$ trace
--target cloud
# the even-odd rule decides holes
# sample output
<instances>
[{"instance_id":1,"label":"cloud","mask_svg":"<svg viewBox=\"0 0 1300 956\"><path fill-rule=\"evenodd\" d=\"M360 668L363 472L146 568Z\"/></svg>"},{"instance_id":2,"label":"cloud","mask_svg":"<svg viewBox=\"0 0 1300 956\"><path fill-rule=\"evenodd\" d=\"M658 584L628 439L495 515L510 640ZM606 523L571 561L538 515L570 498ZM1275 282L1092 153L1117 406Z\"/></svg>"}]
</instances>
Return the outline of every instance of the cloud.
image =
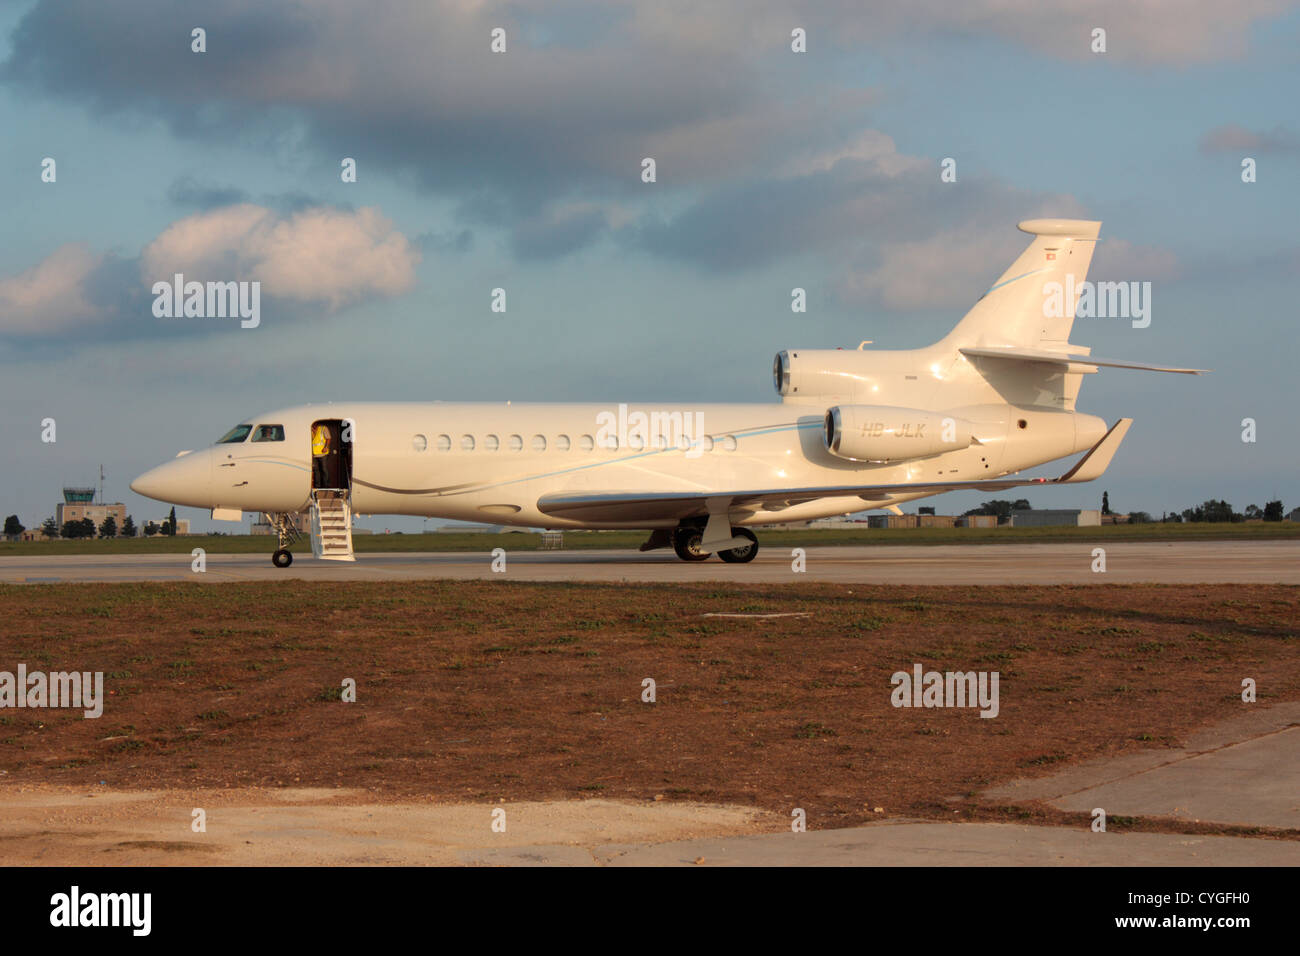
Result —
<instances>
[{"instance_id":1,"label":"cloud","mask_svg":"<svg viewBox=\"0 0 1300 956\"><path fill-rule=\"evenodd\" d=\"M587 245L610 227L610 214L601 205L590 203L572 203L549 207L540 213L517 224L512 231L511 246L517 258L524 260L544 260L558 258Z\"/></svg>"},{"instance_id":2,"label":"cloud","mask_svg":"<svg viewBox=\"0 0 1300 956\"><path fill-rule=\"evenodd\" d=\"M1038 0L877 0L866 9L859 0L830 0L794 7L786 0L720 0L706 4L670 1L643 5L637 20L640 30L664 43L690 43L707 50L724 43L761 49L788 48L792 26L807 29L809 53L881 46L908 37L991 37L1064 60L1084 60L1098 56L1091 51L1092 29L1100 27L1107 31L1107 58L1130 63L1176 66L1240 58L1249 51L1252 28L1260 22L1278 18L1295 9L1294 0L1246 0L1229 6L1214 0L1063 0L1046 4Z\"/></svg>"},{"instance_id":3,"label":"cloud","mask_svg":"<svg viewBox=\"0 0 1300 956\"><path fill-rule=\"evenodd\" d=\"M1201 152L1208 154L1223 153L1249 154L1255 153L1300 154L1300 137L1280 125L1268 132L1255 132L1235 124L1226 124L1208 131L1201 139L1199 145Z\"/></svg>"},{"instance_id":4,"label":"cloud","mask_svg":"<svg viewBox=\"0 0 1300 956\"><path fill-rule=\"evenodd\" d=\"M1148 245L1139 245L1123 239L1103 239L1098 243L1090 271L1090 278L1096 280L1107 279L1111 280L1140 281L1163 280L1178 278L1181 274L1181 267L1177 257L1172 250Z\"/></svg>"},{"instance_id":5,"label":"cloud","mask_svg":"<svg viewBox=\"0 0 1300 956\"><path fill-rule=\"evenodd\" d=\"M17 91L81 104L107 119L120 114L160 121L179 138L266 150L291 142L334 170L342 156L355 157L362 176L383 172L423 190L456 198L460 228L495 226L508 232L510 249L521 259L554 259L609 236L664 256L728 270L889 230L893 242L916 242L962 226L979 208L1024 217L1015 205L1043 197L1018 195L999 206L999 188L935 192L931 159L903 155L871 121L880 91L859 87L863 54L889 53L902 44L988 37L1063 60L1099 60L1089 47L1094 26L1107 29L1107 61L1172 67L1239 57L1248 52L1253 28L1295 6L1283 0L1184 0L1175 7L1166 0L969 0L881 0L866 10L858 0L832 0L793 7L785 0L662 1L566 0L544 11L506 0L391 0L377 17L348 0L314 0L309 4L220 2L204 7L207 53L190 51L191 11L172 0L137 0L126 13L98 0L46 0L33 6L16 27L0 79ZM172 201L207 212L254 201L245 190L181 180L170 189ZM797 25L809 30L809 54L789 53L790 30ZM641 159L655 157L659 179L653 186L640 182ZM615 221L611 210L654 210L629 226ZM507 53L489 51L489 30L507 30ZM305 210L310 196L291 206L262 197L256 201L285 213Z\"/></svg>"},{"instance_id":6,"label":"cloud","mask_svg":"<svg viewBox=\"0 0 1300 956\"><path fill-rule=\"evenodd\" d=\"M408 291L414 285L414 269L420 259L419 251L375 209L364 208L352 213L320 207L282 216L264 207L248 203L195 214L173 223L141 252L141 274L146 284L169 279L177 271L204 282L208 278L256 280L263 284L263 294L288 302L323 304L335 309L371 297L391 297Z\"/></svg>"},{"instance_id":7,"label":"cloud","mask_svg":"<svg viewBox=\"0 0 1300 956\"><path fill-rule=\"evenodd\" d=\"M625 199L639 188L639 160L652 155L660 162L660 189L765 175L825 146L833 156L836 123L860 130L876 94L842 82L866 52L895 50L899 43L986 36L1070 60L1096 59L1089 46L1092 27L1108 29L1108 59L1170 66L1242 56L1255 26L1288 10L1286 0L1183 0L1072 0L1046 5L1037 0L882 0L866 10L858 0L835 0L793 8L784 0L666 0L651 5L624 0L570 0L544 12L506 0L391 0L380 17L359 10L353 0L314 0L310 5L227 2L204 6L207 53L189 51L193 14L172 0L137 0L126 13L98 0L48 0L33 6L16 27L0 79L19 89L83 104L106 117L122 111L163 120L177 136L265 147L287 137L310 147L331 164L352 155L363 169L385 170L458 198L489 191L523 219L558 199ZM788 51L792 25L809 30L810 54L798 58ZM507 53L489 52L489 30L507 30Z\"/></svg>"},{"instance_id":8,"label":"cloud","mask_svg":"<svg viewBox=\"0 0 1300 956\"><path fill-rule=\"evenodd\" d=\"M65 244L26 272L0 280L0 334L37 341L75 330L119 337L159 334L165 327L152 317L150 289L155 281L171 282L177 272L190 281L260 281L263 298L281 305L280 314L290 316L324 308L336 310L371 300L401 295L413 287L422 252L375 209L344 210L320 207L284 213L247 202L232 206L198 212L175 221L143 248L137 260L97 254L83 244ZM202 329L202 325L179 326L172 321L165 330Z\"/></svg>"},{"instance_id":9,"label":"cloud","mask_svg":"<svg viewBox=\"0 0 1300 956\"><path fill-rule=\"evenodd\" d=\"M249 197L245 190L235 187L199 183L191 177L183 177L173 182L167 193L168 200L177 205L190 206L206 209L230 205L247 201Z\"/></svg>"},{"instance_id":10,"label":"cloud","mask_svg":"<svg viewBox=\"0 0 1300 956\"><path fill-rule=\"evenodd\" d=\"M70 243L60 247L35 266L15 276L0 279L0 333L21 336L54 336L90 326L105 319L108 313L102 304L96 304L88 295L89 282L105 262L105 257L92 251L83 243Z\"/></svg>"}]
</instances>

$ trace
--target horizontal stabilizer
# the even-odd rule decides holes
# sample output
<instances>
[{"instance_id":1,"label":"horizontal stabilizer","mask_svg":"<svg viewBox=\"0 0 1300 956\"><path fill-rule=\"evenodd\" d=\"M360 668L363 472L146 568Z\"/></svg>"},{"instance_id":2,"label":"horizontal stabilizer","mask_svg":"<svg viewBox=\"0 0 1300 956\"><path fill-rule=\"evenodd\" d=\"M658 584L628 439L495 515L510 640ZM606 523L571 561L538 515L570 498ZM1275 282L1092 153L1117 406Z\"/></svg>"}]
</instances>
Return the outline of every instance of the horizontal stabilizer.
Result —
<instances>
[{"instance_id":1,"label":"horizontal stabilizer","mask_svg":"<svg viewBox=\"0 0 1300 956\"><path fill-rule=\"evenodd\" d=\"M1083 365L1186 374L1199 374L1210 371L1206 369L1168 367L1122 360L1101 359L1086 355L1072 355L1065 353L1006 347L960 348L963 355L975 357L1002 359L1016 361L1044 363L1064 366L1075 365Z\"/></svg>"}]
</instances>

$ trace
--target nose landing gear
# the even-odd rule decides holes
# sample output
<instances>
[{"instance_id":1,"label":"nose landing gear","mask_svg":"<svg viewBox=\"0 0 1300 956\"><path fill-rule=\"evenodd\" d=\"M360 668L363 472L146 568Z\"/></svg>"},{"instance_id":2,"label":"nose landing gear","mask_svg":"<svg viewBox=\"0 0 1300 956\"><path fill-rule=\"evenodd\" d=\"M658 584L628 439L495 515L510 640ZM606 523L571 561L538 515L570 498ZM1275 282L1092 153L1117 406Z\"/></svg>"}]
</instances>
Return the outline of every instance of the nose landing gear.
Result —
<instances>
[{"instance_id":1,"label":"nose landing gear","mask_svg":"<svg viewBox=\"0 0 1300 956\"><path fill-rule=\"evenodd\" d=\"M269 513L265 516L277 536L277 548L272 555L272 563L278 568L288 568L294 559L292 554L287 547L297 541L300 535L294 523L292 514L286 513Z\"/></svg>"}]
</instances>

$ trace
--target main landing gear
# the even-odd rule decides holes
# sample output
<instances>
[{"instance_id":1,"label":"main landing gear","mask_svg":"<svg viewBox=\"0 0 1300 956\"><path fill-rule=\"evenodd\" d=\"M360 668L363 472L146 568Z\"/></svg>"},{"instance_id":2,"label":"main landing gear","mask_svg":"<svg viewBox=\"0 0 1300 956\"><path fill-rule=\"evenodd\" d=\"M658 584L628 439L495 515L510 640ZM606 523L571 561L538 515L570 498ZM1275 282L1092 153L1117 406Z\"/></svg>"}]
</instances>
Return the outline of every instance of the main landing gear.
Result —
<instances>
[{"instance_id":1,"label":"main landing gear","mask_svg":"<svg viewBox=\"0 0 1300 956\"><path fill-rule=\"evenodd\" d=\"M682 526L673 531L672 542L677 556L684 561L706 561L712 552L703 550L702 545L704 528L697 526ZM719 557L726 563L747 563L755 558L759 549L757 538L752 532L745 528L738 528L733 531L734 536L748 540L748 544L717 552Z\"/></svg>"},{"instance_id":2,"label":"main landing gear","mask_svg":"<svg viewBox=\"0 0 1300 956\"><path fill-rule=\"evenodd\" d=\"M277 548L272 555L272 562L276 568L287 568L292 564L293 556L287 547L297 541L300 535L293 521L293 515L286 513L267 513L266 518L277 536Z\"/></svg>"}]
</instances>

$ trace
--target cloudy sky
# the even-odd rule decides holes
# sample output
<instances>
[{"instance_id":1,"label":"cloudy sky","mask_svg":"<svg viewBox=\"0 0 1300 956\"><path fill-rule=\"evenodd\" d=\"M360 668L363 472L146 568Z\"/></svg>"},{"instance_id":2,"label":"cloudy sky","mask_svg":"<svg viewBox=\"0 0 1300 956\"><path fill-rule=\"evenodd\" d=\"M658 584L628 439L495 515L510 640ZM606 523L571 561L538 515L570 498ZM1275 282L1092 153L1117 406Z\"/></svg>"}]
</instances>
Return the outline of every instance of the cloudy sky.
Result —
<instances>
[{"instance_id":1,"label":"cloudy sky","mask_svg":"<svg viewBox=\"0 0 1300 956\"><path fill-rule=\"evenodd\" d=\"M1215 369L1202 378L1107 371L1086 380L1080 408L1109 419L1131 414L1137 424L1103 483L1117 509L1161 510L1223 496L1239 508L1273 498L1299 505L1295 295L1300 264L1295 218L1300 205L1300 5L1279 0L1061 0L1008 0L779 3L762 0L516 3L421 0L192 3L0 0L0 445L7 453L0 507L33 527L53 512L62 484L92 484L104 464L108 500L124 500L139 522L165 510L129 492L128 480L179 450L202 446L258 410L323 400L772 401L771 354L784 347L915 347L939 339L1028 243L1014 223L1037 215L1095 218L1105 223L1091 278L1152 282L1152 324L1143 330L1117 319L1078 319L1072 339L1101 355ZM262 324L154 318L150 285L176 272L262 281ZM1097 507L1102 485L1036 492L1038 507ZM942 511L969 508L980 496L954 495L936 501ZM790 312L790 289L808 289L808 313ZM489 311L492 288L507 289L508 312ZM57 443L40 442L42 419L57 420ZM1258 442L1240 441L1244 417L1258 421ZM655 157L657 182L641 182L642 158ZM807 53L791 52L792 29L806 30ZM940 182L943 159L955 159L957 182ZM1243 158L1256 160L1257 182L1242 183ZM206 30L206 53L191 51L193 28ZM356 182L341 181L343 159L356 160ZM1092 52L1094 28L1105 29L1106 53ZM496 28L505 29L506 53L489 49ZM41 180L44 159L55 160L55 182Z\"/></svg>"}]
</instances>

